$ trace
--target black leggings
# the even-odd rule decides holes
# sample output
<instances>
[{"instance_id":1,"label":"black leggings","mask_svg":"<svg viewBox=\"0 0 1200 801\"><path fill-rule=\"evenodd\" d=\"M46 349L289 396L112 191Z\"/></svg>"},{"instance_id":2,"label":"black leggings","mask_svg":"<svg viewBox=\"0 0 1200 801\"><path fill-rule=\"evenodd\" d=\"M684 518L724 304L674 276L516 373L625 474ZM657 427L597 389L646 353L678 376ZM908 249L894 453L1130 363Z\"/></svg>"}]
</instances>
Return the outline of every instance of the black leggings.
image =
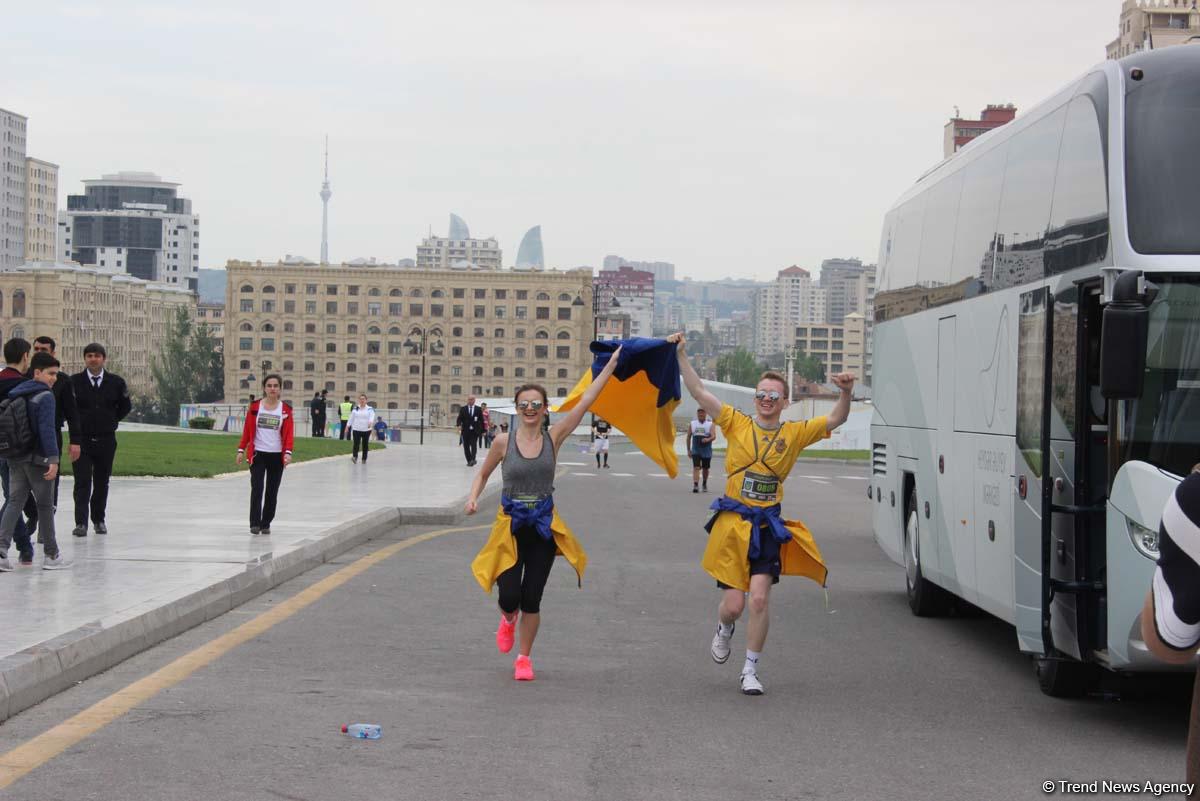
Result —
<instances>
[{"instance_id":1,"label":"black leggings","mask_svg":"<svg viewBox=\"0 0 1200 801\"><path fill-rule=\"evenodd\" d=\"M353 444L353 456L358 457L361 442L362 456L362 461L366 462L369 447L370 431L360 431L352 430Z\"/></svg>"},{"instance_id":2,"label":"black leggings","mask_svg":"<svg viewBox=\"0 0 1200 801\"><path fill-rule=\"evenodd\" d=\"M278 492L284 470L283 453L255 452L250 466L251 484L250 513L250 527L269 528L275 516Z\"/></svg>"},{"instance_id":3,"label":"black leggings","mask_svg":"<svg viewBox=\"0 0 1200 801\"><path fill-rule=\"evenodd\" d=\"M539 613L542 594L556 555L556 545L553 539L544 540L533 527L525 527L518 530L515 536L517 548L517 561L515 565L502 573L497 580L499 591L499 606L507 615L515 612L519 607L522 612L530 614Z\"/></svg>"}]
</instances>

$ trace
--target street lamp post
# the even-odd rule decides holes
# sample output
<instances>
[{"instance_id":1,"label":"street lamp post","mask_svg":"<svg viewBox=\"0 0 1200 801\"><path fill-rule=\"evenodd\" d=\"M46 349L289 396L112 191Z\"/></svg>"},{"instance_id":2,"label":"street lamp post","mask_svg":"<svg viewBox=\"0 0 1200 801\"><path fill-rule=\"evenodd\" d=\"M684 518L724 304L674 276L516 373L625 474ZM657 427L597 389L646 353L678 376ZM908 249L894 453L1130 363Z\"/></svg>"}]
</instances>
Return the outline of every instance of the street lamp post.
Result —
<instances>
[{"instance_id":1,"label":"street lamp post","mask_svg":"<svg viewBox=\"0 0 1200 801\"><path fill-rule=\"evenodd\" d=\"M587 291L591 295L593 322L593 341L598 340L598 327L600 308L601 306L599 297L592 286L586 286L582 289ZM595 421L595 413L590 414L591 424L590 441L594 442L595 438L595 433L594 429ZM580 292L572 302L572 306L583 307L585 303ZM610 309L616 309L621 307L619 302L614 294L609 305Z\"/></svg>"},{"instance_id":2,"label":"street lamp post","mask_svg":"<svg viewBox=\"0 0 1200 801\"><path fill-rule=\"evenodd\" d=\"M440 353L442 347L441 340L436 338L430 346L429 336L440 337L441 333L439 329L430 330L420 326L414 326L405 342L412 352L419 351L421 358L420 425L419 444L423 445L426 409L425 399L426 379L426 356L431 347ZM420 338L414 339L414 335Z\"/></svg>"}]
</instances>

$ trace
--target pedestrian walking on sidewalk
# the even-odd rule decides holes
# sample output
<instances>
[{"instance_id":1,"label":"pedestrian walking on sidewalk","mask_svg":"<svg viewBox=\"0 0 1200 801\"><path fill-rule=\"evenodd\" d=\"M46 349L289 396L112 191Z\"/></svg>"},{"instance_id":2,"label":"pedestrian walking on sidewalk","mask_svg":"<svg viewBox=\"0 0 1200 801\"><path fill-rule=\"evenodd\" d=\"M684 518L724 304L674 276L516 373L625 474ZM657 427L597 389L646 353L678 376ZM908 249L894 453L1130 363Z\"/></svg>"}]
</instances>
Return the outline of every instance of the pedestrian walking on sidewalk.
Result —
<instances>
[{"instance_id":1,"label":"pedestrian walking on sidewalk","mask_svg":"<svg viewBox=\"0 0 1200 801\"><path fill-rule=\"evenodd\" d=\"M802 449L826 437L847 420L855 376L844 372L831 377L842 393L830 415L809 420L782 422L779 417L788 404L786 380L778 372L764 372L756 386L754 418L723 403L707 390L687 358L685 335L677 332L667 339L676 344L681 375L690 394L715 422L727 439L726 464L727 481L723 496L712 504L713 515L706 526L709 537L702 564L723 591L710 652L714 661L722 665L729 659L735 622L741 617L748 593L750 602L746 657L740 677L741 691L747 695L763 695L764 689L758 671L768 629L768 601L771 588L783 573L806 576L824 586L828 572L809 530L800 521L784 520L781 515L784 483Z\"/></svg>"},{"instance_id":2,"label":"pedestrian walking on sidewalk","mask_svg":"<svg viewBox=\"0 0 1200 801\"><path fill-rule=\"evenodd\" d=\"M45 352L34 354L31 364L33 378L25 381L11 390L0 411L0 428L11 449L7 454L13 503L7 505L0 521L0 571L10 571L14 568L6 555L27 496L33 495L38 508L38 534L44 550L43 568L47 570L63 569L70 566L62 556L55 536L53 488L59 465L59 433L56 428L55 397L51 389L57 379L60 363L51 355Z\"/></svg>"},{"instance_id":3,"label":"pedestrian walking on sidewalk","mask_svg":"<svg viewBox=\"0 0 1200 801\"><path fill-rule=\"evenodd\" d=\"M350 399L350 395L346 395L338 407L339 415L339 440L350 440L350 435L349 419L354 406Z\"/></svg>"},{"instance_id":4,"label":"pedestrian walking on sidewalk","mask_svg":"<svg viewBox=\"0 0 1200 801\"><path fill-rule=\"evenodd\" d=\"M67 453L71 462L77 461L81 454L81 439L79 416L75 400L73 386L69 375L60 373L60 377L54 384L52 390L54 394L56 407L56 423L55 428L61 440L61 431L65 422L68 430L68 445L64 452L60 445L60 453ZM57 359L55 339L43 335L35 338L33 342L33 353L46 352ZM54 506L57 511L61 476L61 470L54 482Z\"/></svg>"},{"instance_id":5,"label":"pedestrian walking on sidewalk","mask_svg":"<svg viewBox=\"0 0 1200 801\"><path fill-rule=\"evenodd\" d=\"M533 383L521 386L515 394L516 421L511 432L497 437L473 483L465 508L467 515L476 514L479 497L496 466L501 465L503 484L500 506L489 539L472 563L473 575L487 593L498 584L501 616L494 640L501 654L510 652L519 633L520 648L514 664L514 680L531 681L535 677L530 654L540 625L540 601L556 554L562 554L576 571L580 585L587 560L585 552L560 517L554 503L553 489L557 452L579 424L618 364L619 347L574 407L546 432L541 425L548 412L546 389Z\"/></svg>"},{"instance_id":6,"label":"pedestrian walking on sidewalk","mask_svg":"<svg viewBox=\"0 0 1200 801\"><path fill-rule=\"evenodd\" d=\"M477 448L490 448L490 441L487 436L490 425L490 413L486 403L481 403L480 405L482 420L482 426L479 432L479 436Z\"/></svg>"},{"instance_id":7,"label":"pedestrian walking on sidewalk","mask_svg":"<svg viewBox=\"0 0 1200 801\"><path fill-rule=\"evenodd\" d=\"M294 436L294 418L291 406L280 400L282 378L276 374L268 374L264 380L264 397L252 404L247 414L235 461L240 464L244 458L249 463L251 483L249 525L251 535L268 535L276 512L278 492L285 467L291 462Z\"/></svg>"},{"instance_id":8,"label":"pedestrian walking on sidewalk","mask_svg":"<svg viewBox=\"0 0 1200 801\"><path fill-rule=\"evenodd\" d=\"M106 349L98 343L91 343L84 347L85 370L71 377L72 387L80 424L80 455L74 466L75 537L87 536L87 526L90 518L97 534L107 535L106 510L109 487L117 446L116 432L120 422L129 414L132 404L125 381L119 376L106 370Z\"/></svg>"},{"instance_id":9,"label":"pedestrian walking on sidewalk","mask_svg":"<svg viewBox=\"0 0 1200 801\"><path fill-rule=\"evenodd\" d=\"M612 428L610 424L604 420L597 418L592 426L593 444L593 450L596 460L596 465L597 469L601 468L601 458L603 455L603 467L608 470L609 448L610 443L609 439Z\"/></svg>"},{"instance_id":10,"label":"pedestrian walking on sidewalk","mask_svg":"<svg viewBox=\"0 0 1200 801\"><path fill-rule=\"evenodd\" d=\"M10 391L25 381L31 356L31 344L23 338L12 338L4 344L3 353L6 365L0 372L0 400L5 399ZM25 515L18 516L13 535L13 541L18 550L19 562L23 565L31 565L33 560L32 527L26 521L25 517L30 514L36 514L36 503L30 498L23 504ZM5 500L0 512L0 520L10 504L17 503L15 499L10 501L10 472L7 460L0 458L0 480Z\"/></svg>"},{"instance_id":11,"label":"pedestrian walking on sidewalk","mask_svg":"<svg viewBox=\"0 0 1200 801\"><path fill-rule=\"evenodd\" d=\"M460 434L460 444L462 445L467 466L474 466L476 462L477 449L479 436L482 431L483 421L482 408L475 403L476 399L474 395L469 395L466 404L459 411L456 423Z\"/></svg>"},{"instance_id":12,"label":"pedestrian walking on sidewalk","mask_svg":"<svg viewBox=\"0 0 1200 801\"><path fill-rule=\"evenodd\" d=\"M351 412L349 422L353 439L353 448L352 459L353 463L358 463L360 446L362 451L362 462L366 464L368 453L371 433L376 421L375 411L367 402L366 394L360 394L357 405Z\"/></svg>"}]
</instances>

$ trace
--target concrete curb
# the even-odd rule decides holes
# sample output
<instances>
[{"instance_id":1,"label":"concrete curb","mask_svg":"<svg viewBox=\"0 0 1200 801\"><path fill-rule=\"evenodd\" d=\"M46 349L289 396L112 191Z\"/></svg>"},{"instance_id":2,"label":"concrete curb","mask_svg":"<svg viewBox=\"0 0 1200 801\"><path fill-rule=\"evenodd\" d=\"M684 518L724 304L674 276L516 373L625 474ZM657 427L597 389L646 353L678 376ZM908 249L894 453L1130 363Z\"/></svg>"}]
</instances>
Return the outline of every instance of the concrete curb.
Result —
<instances>
[{"instance_id":1,"label":"concrete curb","mask_svg":"<svg viewBox=\"0 0 1200 801\"><path fill-rule=\"evenodd\" d=\"M277 557L268 553L210 584L190 586L95 621L0 660L0 722L159 643L226 612L322 564L363 543L388 533L403 525L452 525L464 519L461 501L441 507L382 508L340 524L301 544L298 548Z\"/></svg>"}]
</instances>

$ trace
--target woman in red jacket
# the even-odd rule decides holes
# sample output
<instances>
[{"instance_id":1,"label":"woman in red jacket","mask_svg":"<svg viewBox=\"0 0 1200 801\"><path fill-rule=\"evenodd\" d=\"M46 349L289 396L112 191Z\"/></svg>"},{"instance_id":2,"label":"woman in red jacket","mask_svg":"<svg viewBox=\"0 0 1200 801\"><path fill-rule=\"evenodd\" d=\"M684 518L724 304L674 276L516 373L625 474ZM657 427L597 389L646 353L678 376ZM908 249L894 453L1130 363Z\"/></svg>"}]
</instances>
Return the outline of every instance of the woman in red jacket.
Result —
<instances>
[{"instance_id":1,"label":"woman in red jacket","mask_svg":"<svg viewBox=\"0 0 1200 801\"><path fill-rule=\"evenodd\" d=\"M251 486L250 511L250 533L269 535L271 522L275 516L277 496L284 469L290 463L292 455L294 418L291 406L280 400L281 378L276 374L269 374L264 380L264 397L250 404L236 458L239 465L244 457L250 464Z\"/></svg>"}]
</instances>

